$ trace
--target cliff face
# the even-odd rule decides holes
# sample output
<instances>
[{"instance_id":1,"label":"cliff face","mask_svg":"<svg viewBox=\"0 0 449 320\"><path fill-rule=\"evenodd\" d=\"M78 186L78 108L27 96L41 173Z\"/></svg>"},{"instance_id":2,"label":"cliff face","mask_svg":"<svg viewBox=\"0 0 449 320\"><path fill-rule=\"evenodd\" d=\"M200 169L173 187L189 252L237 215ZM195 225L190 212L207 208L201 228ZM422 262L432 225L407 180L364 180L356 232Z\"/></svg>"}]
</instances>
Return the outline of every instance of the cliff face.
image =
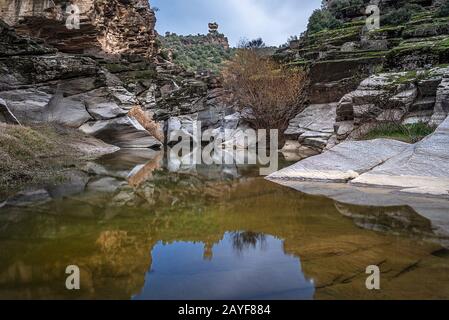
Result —
<instances>
[{"instance_id":1,"label":"cliff face","mask_svg":"<svg viewBox=\"0 0 449 320\"><path fill-rule=\"evenodd\" d=\"M66 9L72 2L65 0L0 0L1 17L4 21L15 28L19 34L25 34L43 39L50 45L56 47L62 52L79 53L86 53L96 55L117 55L121 54L140 55L147 57L153 57L157 52L155 25L156 21L155 15L147 0L80 0L72 1L79 9L80 29L67 29L65 23L68 16Z\"/></svg>"},{"instance_id":2,"label":"cliff face","mask_svg":"<svg viewBox=\"0 0 449 320\"><path fill-rule=\"evenodd\" d=\"M447 84L449 56L449 17L439 12L442 1L420 0L407 2L401 0L368 1L350 1L357 5L341 8L333 14L341 21L338 27L305 34L300 40L292 42L290 46L278 52L275 57L289 66L299 66L309 68L311 77L310 106L301 114L292 120L286 134L292 139L287 147L295 151L299 150L305 156L330 148L342 140L357 138L378 122L385 121L392 117L394 121L406 124L421 122L439 124L448 115L447 102ZM369 31L366 25L367 18L366 6L377 2L381 11L380 28ZM329 4L331 8L336 1Z\"/></svg>"},{"instance_id":3,"label":"cliff face","mask_svg":"<svg viewBox=\"0 0 449 320\"><path fill-rule=\"evenodd\" d=\"M80 9L80 29L68 29L65 24L68 1L20 0L0 0L1 16L9 25L0 21L0 121L12 122L15 118L23 124L45 122L54 122L79 129L108 143L125 148L159 147L163 139L162 128L172 128L169 123L177 123L180 129L190 128L193 121L199 120L209 127L219 126L221 118L233 112L220 99L222 92L216 78L205 75L196 75L163 59L157 45L157 34L154 28L156 19L153 11L146 0L83 0L73 1Z\"/></svg>"},{"instance_id":4,"label":"cliff face","mask_svg":"<svg viewBox=\"0 0 449 320\"><path fill-rule=\"evenodd\" d=\"M155 17L147 2L143 0L114 0L108 1L90 0L70 1L22 0L1 0L2 17L9 25L0 21L0 101L3 106L2 113L10 115L4 119L12 119L11 114L22 123L54 122L79 129L105 141L120 147L156 147L161 144L159 133L149 132L145 127L145 119L133 117L130 111L139 108L146 110L152 106L150 97L154 95L153 85L156 75L154 63L157 51L156 46ZM67 7L71 4L75 4L79 7L80 29L71 29L66 27ZM108 69L119 66L123 80ZM148 81L138 86L143 78Z\"/></svg>"}]
</instances>

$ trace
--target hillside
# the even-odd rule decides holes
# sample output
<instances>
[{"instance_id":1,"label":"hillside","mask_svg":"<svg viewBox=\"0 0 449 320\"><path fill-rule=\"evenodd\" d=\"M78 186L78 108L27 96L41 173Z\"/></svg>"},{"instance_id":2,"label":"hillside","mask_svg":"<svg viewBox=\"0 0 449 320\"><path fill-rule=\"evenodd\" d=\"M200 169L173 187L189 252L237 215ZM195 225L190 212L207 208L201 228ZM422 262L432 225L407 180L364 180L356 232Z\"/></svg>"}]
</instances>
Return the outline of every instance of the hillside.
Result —
<instances>
[{"instance_id":1,"label":"hillside","mask_svg":"<svg viewBox=\"0 0 449 320\"><path fill-rule=\"evenodd\" d=\"M161 43L163 56L168 59L190 71L211 71L218 74L223 62L229 59L234 54L234 49L230 48L227 39L224 35L217 32L211 32L206 35L190 35L184 36L173 33L168 33L164 36L159 37Z\"/></svg>"}]
</instances>

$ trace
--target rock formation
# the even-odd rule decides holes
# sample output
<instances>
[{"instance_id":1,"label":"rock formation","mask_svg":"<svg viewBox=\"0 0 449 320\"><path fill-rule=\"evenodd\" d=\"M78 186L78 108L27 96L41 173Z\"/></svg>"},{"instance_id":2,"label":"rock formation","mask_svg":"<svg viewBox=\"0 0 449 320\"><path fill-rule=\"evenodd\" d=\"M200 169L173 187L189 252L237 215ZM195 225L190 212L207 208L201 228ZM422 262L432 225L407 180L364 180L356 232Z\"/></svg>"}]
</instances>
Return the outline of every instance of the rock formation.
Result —
<instances>
[{"instance_id":1,"label":"rock formation","mask_svg":"<svg viewBox=\"0 0 449 320\"><path fill-rule=\"evenodd\" d=\"M446 105L447 85L446 78L449 72L445 64L449 62L449 38L448 17L436 17L435 12L440 3L432 1L416 1L422 7L422 11L413 15L409 22L392 25L381 25L379 29L368 31L365 25L366 16L363 9L370 1L365 1L365 6L346 8L339 11L343 25L339 28L306 34L289 46L280 50L275 54L275 58L289 66L303 66L310 69L311 84L309 100L311 105L302 113L292 120L286 134L289 140L285 149L296 150L300 157L309 156L330 148L341 141L357 138L378 122L390 117L401 120L406 124L422 122L438 125L446 118L448 109ZM376 1L384 13L397 5L398 1ZM303 125L300 119L315 119L312 124ZM323 110L328 110L329 116L323 117ZM311 125L313 130L306 128Z\"/></svg>"},{"instance_id":2,"label":"rock formation","mask_svg":"<svg viewBox=\"0 0 449 320\"><path fill-rule=\"evenodd\" d=\"M393 188L403 193L425 194L449 197L449 152L446 146L449 139L449 116L438 128L434 133L423 140L413 145L393 140L381 139L365 141L346 141L320 155L303 160L292 166L270 175L268 179L276 181L289 180L304 181L308 180L317 181L349 182L354 185L373 186Z\"/></svg>"},{"instance_id":3,"label":"rock formation","mask_svg":"<svg viewBox=\"0 0 449 320\"><path fill-rule=\"evenodd\" d=\"M115 0L109 1L87 0L75 0L71 1L65 0L54 1L48 0L2 0L0 3L1 15L5 22L14 27L21 34L25 34L43 39L50 45L65 52L76 53L86 53L96 55L102 55L137 54L152 58L157 51L155 26L156 20L154 12L148 5L148 0ZM71 3L79 8L80 29L67 29L66 22L69 14L65 11Z\"/></svg>"},{"instance_id":4,"label":"rock formation","mask_svg":"<svg viewBox=\"0 0 449 320\"><path fill-rule=\"evenodd\" d=\"M198 75L184 70L158 55L157 34L154 28L156 19L153 11L146 0L114 0L110 1L90 0L76 1L12 0L1 0L0 5L2 12L1 17L11 25L0 22L0 99L3 99L0 120L14 122L12 116L22 123L55 122L77 128L87 133L123 148L134 147L158 147L164 142L159 135L148 131L147 124L153 121L161 132L169 118L186 115L204 122L207 127L219 126L221 118L234 112L220 98L222 91L216 78L208 75ZM65 24L67 18L66 7L71 4L79 6L80 15L80 28L68 29ZM139 120L128 113L136 106L143 111Z\"/></svg>"}]
</instances>

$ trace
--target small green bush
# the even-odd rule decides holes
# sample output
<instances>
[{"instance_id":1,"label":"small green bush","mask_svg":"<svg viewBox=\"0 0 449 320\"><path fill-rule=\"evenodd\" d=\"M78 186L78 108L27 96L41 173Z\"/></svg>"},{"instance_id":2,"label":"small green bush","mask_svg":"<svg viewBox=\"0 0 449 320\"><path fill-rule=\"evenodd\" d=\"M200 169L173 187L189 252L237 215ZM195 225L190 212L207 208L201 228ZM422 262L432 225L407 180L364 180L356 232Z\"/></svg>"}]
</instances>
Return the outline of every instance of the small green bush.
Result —
<instances>
[{"instance_id":1,"label":"small green bush","mask_svg":"<svg viewBox=\"0 0 449 320\"><path fill-rule=\"evenodd\" d=\"M342 26L342 22L334 17L330 11L323 9L318 9L314 11L309 19L307 30L311 33L315 33L327 29L335 29Z\"/></svg>"},{"instance_id":2,"label":"small green bush","mask_svg":"<svg viewBox=\"0 0 449 320\"><path fill-rule=\"evenodd\" d=\"M409 22L414 14L419 12L423 10L421 6L417 4L406 4L406 5L397 9L394 9L385 14L381 16L381 25L400 25Z\"/></svg>"},{"instance_id":3,"label":"small green bush","mask_svg":"<svg viewBox=\"0 0 449 320\"><path fill-rule=\"evenodd\" d=\"M439 17L448 17L449 15L449 0L447 1L445 1L437 11L436 16Z\"/></svg>"},{"instance_id":4,"label":"small green bush","mask_svg":"<svg viewBox=\"0 0 449 320\"><path fill-rule=\"evenodd\" d=\"M330 13L336 18L339 19L343 18L343 16L345 9L352 8L360 8L365 5L363 0L334 0L331 4L329 8Z\"/></svg>"}]
</instances>

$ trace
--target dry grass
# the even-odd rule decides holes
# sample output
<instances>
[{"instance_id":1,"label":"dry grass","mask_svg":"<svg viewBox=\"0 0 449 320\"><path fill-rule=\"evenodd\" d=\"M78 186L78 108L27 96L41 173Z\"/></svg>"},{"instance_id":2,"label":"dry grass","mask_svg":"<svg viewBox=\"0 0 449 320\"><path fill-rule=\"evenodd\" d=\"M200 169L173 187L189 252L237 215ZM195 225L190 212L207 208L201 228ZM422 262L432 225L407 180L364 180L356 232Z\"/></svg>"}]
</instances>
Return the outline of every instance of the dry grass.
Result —
<instances>
[{"instance_id":1,"label":"dry grass","mask_svg":"<svg viewBox=\"0 0 449 320\"><path fill-rule=\"evenodd\" d=\"M156 122L151 118L138 106L134 106L129 112L128 115L136 119L152 136L162 143L164 143L164 136L163 131L159 124Z\"/></svg>"},{"instance_id":2,"label":"dry grass","mask_svg":"<svg viewBox=\"0 0 449 320\"><path fill-rule=\"evenodd\" d=\"M36 127L32 128L23 126L0 124L0 191L4 192L21 185L52 181L61 177L60 173L63 169L74 165L74 160L79 158L79 152L69 146L65 142L67 136L73 134L73 130L49 125Z\"/></svg>"}]
</instances>

